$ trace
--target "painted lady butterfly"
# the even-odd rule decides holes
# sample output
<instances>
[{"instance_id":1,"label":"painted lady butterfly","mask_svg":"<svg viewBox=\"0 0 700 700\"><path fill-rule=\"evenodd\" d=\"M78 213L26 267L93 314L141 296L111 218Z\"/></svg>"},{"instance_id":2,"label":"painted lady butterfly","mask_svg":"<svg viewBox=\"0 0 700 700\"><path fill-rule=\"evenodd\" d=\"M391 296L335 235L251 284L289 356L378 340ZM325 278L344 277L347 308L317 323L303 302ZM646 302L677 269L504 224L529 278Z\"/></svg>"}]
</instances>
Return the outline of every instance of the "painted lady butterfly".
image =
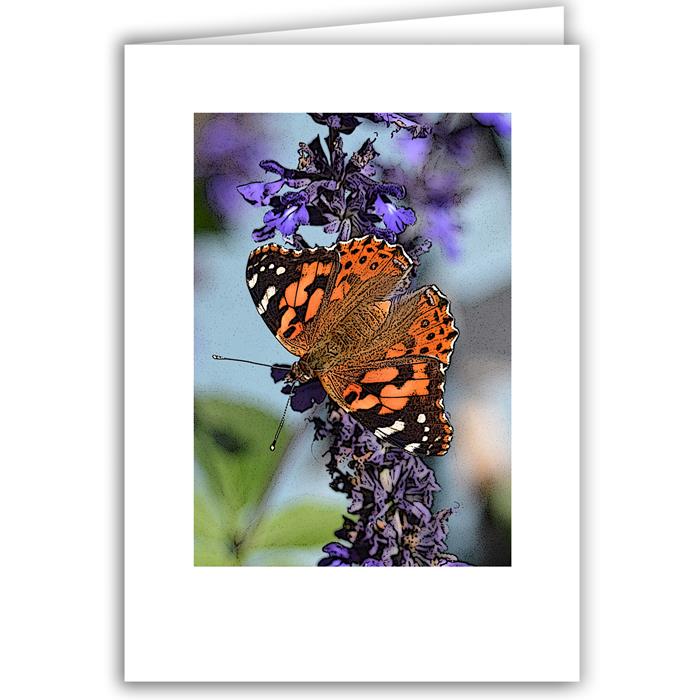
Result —
<instances>
[{"instance_id":1,"label":"painted lady butterfly","mask_svg":"<svg viewBox=\"0 0 700 700\"><path fill-rule=\"evenodd\" d=\"M246 275L248 287L259 314L282 345L299 359L293 365L286 380L304 382L317 377L330 398L380 438L419 455L441 455L447 452L454 431L446 415L443 402L445 374L458 333L445 296L434 285L403 294L412 262L400 245L393 245L372 236L341 241L332 246L295 250L268 243L250 254Z\"/></svg>"}]
</instances>

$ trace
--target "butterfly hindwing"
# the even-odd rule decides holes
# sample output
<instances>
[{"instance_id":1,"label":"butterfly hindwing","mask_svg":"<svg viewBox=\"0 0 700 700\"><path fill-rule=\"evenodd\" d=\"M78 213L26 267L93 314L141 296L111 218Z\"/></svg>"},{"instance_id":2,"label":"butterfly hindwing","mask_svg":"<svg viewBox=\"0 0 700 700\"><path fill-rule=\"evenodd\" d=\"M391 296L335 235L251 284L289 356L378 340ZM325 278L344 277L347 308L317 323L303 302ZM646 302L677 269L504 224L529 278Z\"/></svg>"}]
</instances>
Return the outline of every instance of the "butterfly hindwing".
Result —
<instances>
[{"instance_id":1,"label":"butterfly hindwing","mask_svg":"<svg viewBox=\"0 0 700 700\"><path fill-rule=\"evenodd\" d=\"M309 330L318 315L327 287L338 270L338 253L332 248L315 248L295 250L269 243L254 250L250 255L246 272L246 280L256 308L268 327L287 350L300 357L309 350Z\"/></svg>"},{"instance_id":2,"label":"butterfly hindwing","mask_svg":"<svg viewBox=\"0 0 700 700\"><path fill-rule=\"evenodd\" d=\"M449 364L455 342L459 334L450 311L448 300L436 286L432 285L403 296L393 303L386 324L377 335L367 352L372 356L388 359L415 356L429 356L434 357L445 365Z\"/></svg>"},{"instance_id":3,"label":"butterfly hindwing","mask_svg":"<svg viewBox=\"0 0 700 700\"><path fill-rule=\"evenodd\" d=\"M388 361L379 361L362 369L340 368L321 377L321 381L331 397L343 408L348 411L366 428L380 438L416 454L427 455L442 455L448 450L453 431L444 409L444 382L446 366L434 358L414 358L397 359L393 364Z\"/></svg>"}]
</instances>

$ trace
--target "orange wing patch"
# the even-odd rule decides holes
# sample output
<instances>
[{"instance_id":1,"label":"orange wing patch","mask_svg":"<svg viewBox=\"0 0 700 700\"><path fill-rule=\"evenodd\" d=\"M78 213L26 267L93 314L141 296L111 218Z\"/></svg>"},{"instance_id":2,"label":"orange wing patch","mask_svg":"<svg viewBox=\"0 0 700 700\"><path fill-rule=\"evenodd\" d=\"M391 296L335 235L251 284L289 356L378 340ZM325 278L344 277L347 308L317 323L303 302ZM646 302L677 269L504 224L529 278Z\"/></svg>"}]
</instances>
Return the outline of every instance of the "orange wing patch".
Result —
<instances>
[{"instance_id":1,"label":"orange wing patch","mask_svg":"<svg viewBox=\"0 0 700 700\"><path fill-rule=\"evenodd\" d=\"M387 296L412 267L412 262L400 246L390 244L372 235L340 242L335 246L339 253L340 267L329 301L339 301L353 294L355 289L359 297L361 288L372 282L382 282L378 285L384 293L377 296Z\"/></svg>"},{"instance_id":2,"label":"orange wing patch","mask_svg":"<svg viewBox=\"0 0 700 700\"><path fill-rule=\"evenodd\" d=\"M448 364L456 340L459 334L449 308L449 302L436 286L423 288L399 301L396 309L392 313L397 331L404 340L385 349L382 355L388 359L409 356L434 357L444 364Z\"/></svg>"}]
</instances>

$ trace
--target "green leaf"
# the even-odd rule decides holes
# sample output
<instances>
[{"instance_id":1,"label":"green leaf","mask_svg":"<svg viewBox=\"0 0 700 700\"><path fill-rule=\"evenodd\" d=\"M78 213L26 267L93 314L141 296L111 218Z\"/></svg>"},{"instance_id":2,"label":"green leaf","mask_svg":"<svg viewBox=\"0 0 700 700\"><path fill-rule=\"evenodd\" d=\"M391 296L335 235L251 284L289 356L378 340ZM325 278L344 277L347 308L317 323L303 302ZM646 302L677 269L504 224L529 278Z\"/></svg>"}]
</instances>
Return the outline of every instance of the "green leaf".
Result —
<instances>
[{"instance_id":1,"label":"green leaf","mask_svg":"<svg viewBox=\"0 0 700 700\"><path fill-rule=\"evenodd\" d=\"M278 450L270 452L269 445L277 426L277 418L249 405L227 401L216 397L204 397L195 399L195 456L204 473L207 489L211 497L217 504L222 527L234 538L248 527L258 504L269 487L289 439L288 431L283 431L278 441Z\"/></svg>"},{"instance_id":2,"label":"green leaf","mask_svg":"<svg viewBox=\"0 0 700 700\"><path fill-rule=\"evenodd\" d=\"M234 553L228 548L223 540L203 537L195 537L194 548L194 566L235 566L240 563Z\"/></svg>"},{"instance_id":3,"label":"green leaf","mask_svg":"<svg viewBox=\"0 0 700 700\"><path fill-rule=\"evenodd\" d=\"M207 196L206 187L206 178L194 178L194 228L195 234L213 234L220 233L224 228L224 222L222 217L212 209Z\"/></svg>"},{"instance_id":4,"label":"green leaf","mask_svg":"<svg viewBox=\"0 0 700 700\"><path fill-rule=\"evenodd\" d=\"M227 534L220 517L216 504L211 502L210 498L200 492L196 492L194 503L194 531L195 537L199 537L222 540L226 538Z\"/></svg>"},{"instance_id":5,"label":"green leaf","mask_svg":"<svg viewBox=\"0 0 700 700\"><path fill-rule=\"evenodd\" d=\"M329 505L325 503L307 501L291 505L266 517L260 523L249 537L245 545L246 551L264 548L319 548L335 539L334 531L342 524L342 508L338 505Z\"/></svg>"}]
</instances>

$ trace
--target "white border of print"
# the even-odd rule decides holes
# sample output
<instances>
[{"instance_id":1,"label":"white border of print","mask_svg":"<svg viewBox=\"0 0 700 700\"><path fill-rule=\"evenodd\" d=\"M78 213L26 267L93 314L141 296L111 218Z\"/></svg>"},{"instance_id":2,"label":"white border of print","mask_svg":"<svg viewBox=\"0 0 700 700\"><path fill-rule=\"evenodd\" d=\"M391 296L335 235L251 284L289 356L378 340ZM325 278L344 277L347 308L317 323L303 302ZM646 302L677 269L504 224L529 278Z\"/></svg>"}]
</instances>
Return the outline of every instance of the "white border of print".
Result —
<instances>
[{"instance_id":1,"label":"white border of print","mask_svg":"<svg viewBox=\"0 0 700 700\"><path fill-rule=\"evenodd\" d=\"M568 681L579 679L578 308L578 48L570 46L126 46L125 189L126 196L125 403L125 678L131 681ZM284 568L195 568L192 564L192 268L192 117L194 112L383 111L513 112L513 567L506 568L351 569ZM348 90L342 76L348 72L371 77ZM348 649L355 650L352 664L341 660Z\"/></svg>"}]
</instances>

